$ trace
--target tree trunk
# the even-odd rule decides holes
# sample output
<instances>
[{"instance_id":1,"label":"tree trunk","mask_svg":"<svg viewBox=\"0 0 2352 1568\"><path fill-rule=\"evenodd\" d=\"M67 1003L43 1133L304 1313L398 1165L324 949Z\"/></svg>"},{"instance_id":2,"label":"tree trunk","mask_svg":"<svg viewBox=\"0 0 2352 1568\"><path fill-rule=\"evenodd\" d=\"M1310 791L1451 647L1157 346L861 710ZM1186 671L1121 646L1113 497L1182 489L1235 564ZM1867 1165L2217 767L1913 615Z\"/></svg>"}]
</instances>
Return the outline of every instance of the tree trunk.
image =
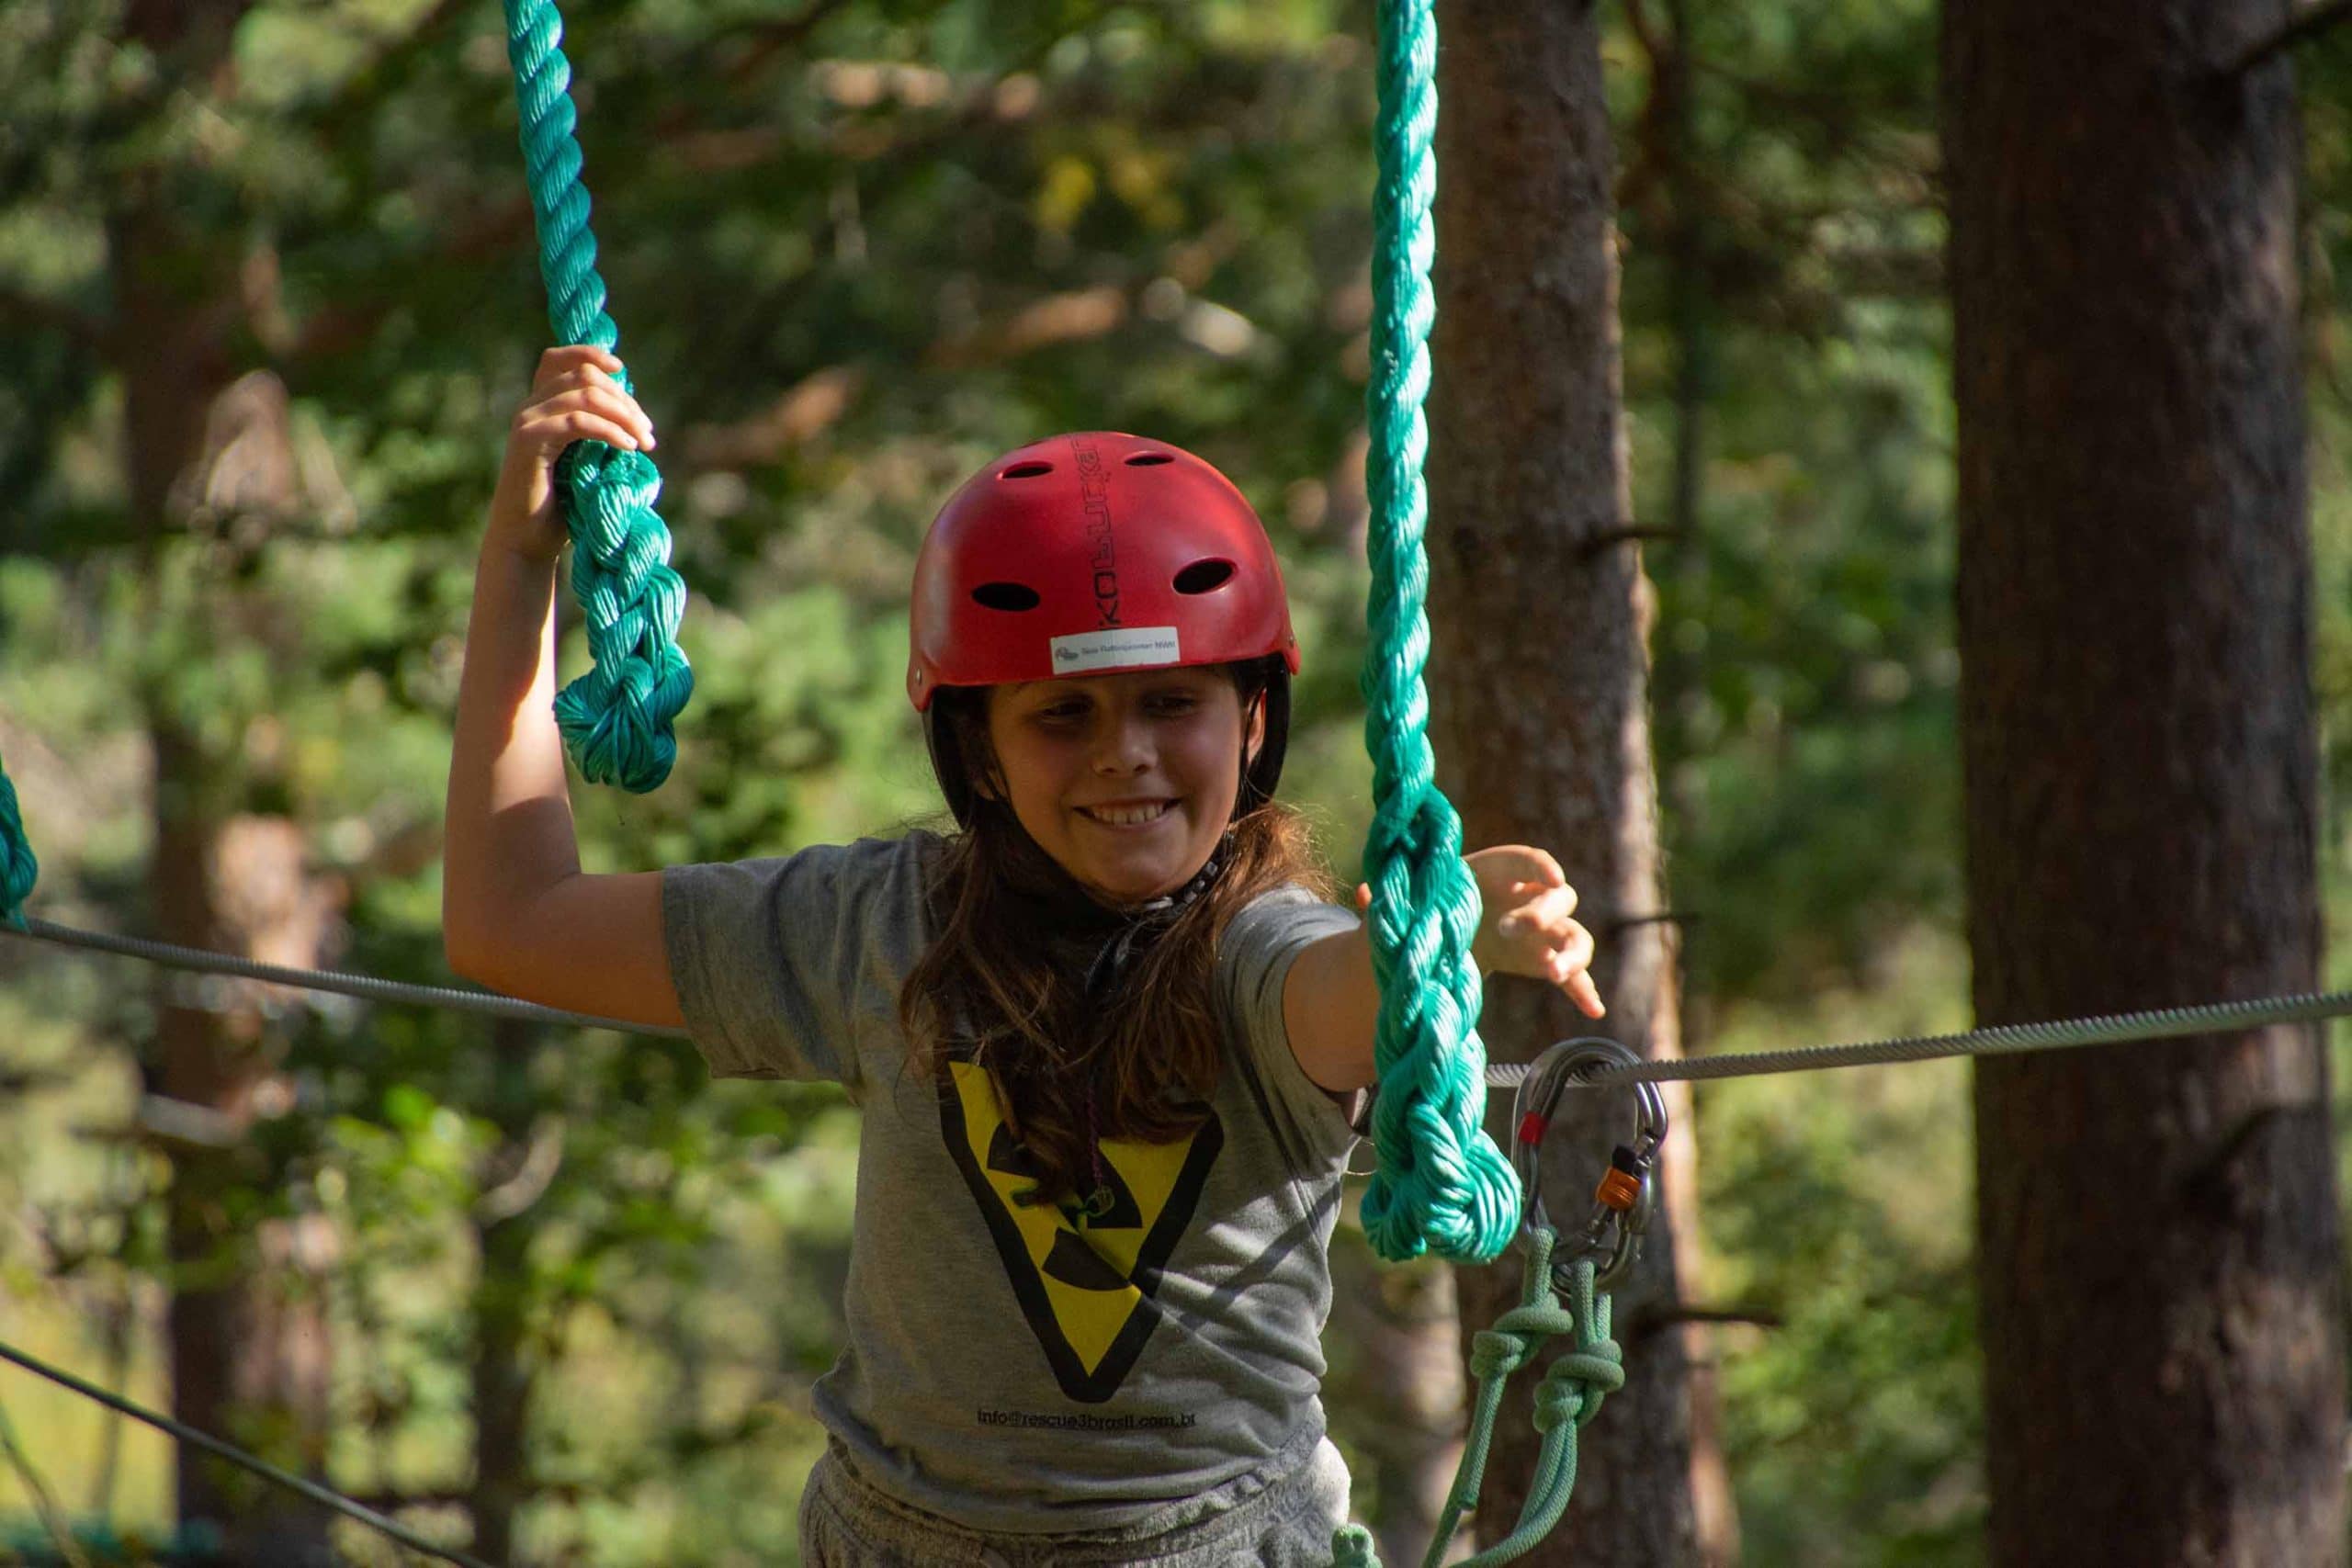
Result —
<instances>
[{"instance_id":1,"label":"tree trunk","mask_svg":"<svg viewBox=\"0 0 2352 1568\"><path fill-rule=\"evenodd\" d=\"M2225 81L2209 67L2284 13L2278 1L2085 0L2066 6L1969 0L1948 9L1944 57L1959 432L1959 612L1974 1005L1985 1024L2312 989L2319 957L2306 486L2297 332L2297 110L2284 62ZM1982 1063L1974 1079L1993 1562L2315 1565L2344 1562L2339 1251L2324 1056L2313 1029L2290 1027L2126 1048Z\"/></svg>"},{"instance_id":2,"label":"tree trunk","mask_svg":"<svg viewBox=\"0 0 2352 1568\"><path fill-rule=\"evenodd\" d=\"M1419 1563L1446 1502L1462 1456L1465 1382L1453 1272L1432 1258L1404 1266L1377 1264L1366 1249L1334 1249L1335 1295L1327 1340L1354 1348L1345 1388L1327 1384L1326 1404L1347 1404L1358 1442L1368 1453L1379 1506L1378 1554L1385 1564Z\"/></svg>"},{"instance_id":3,"label":"tree trunk","mask_svg":"<svg viewBox=\"0 0 2352 1568\"><path fill-rule=\"evenodd\" d=\"M167 1312L175 1413L191 1425L255 1447L288 1469L322 1473L327 1446L330 1359L323 1293L314 1277L332 1254L333 1239L317 1215L256 1223L252 1202L258 1168L242 1137L267 1095L282 1095L254 987L208 987L160 973L158 1035L151 1086L168 1098L219 1114L229 1146L176 1151L167 1218L173 1290ZM164 626L166 540L198 514L294 506L283 400L266 377L239 384L232 344L241 315L242 231L189 220L184 183L209 176L160 156L130 166L114 189L107 229L114 313L106 356L124 389L124 460L153 627ZM332 902L305 872L301 832L286 817L242 814L248 775L242 735L224 744L174 689L184 671L159 659L142 671L141 693L153 751L154 840L149 885L161 940L300 965L315 964ZM326 1516L183 1444L175 1455L181 1523L220 1527L233 1561L264 1565L332 1562ZM227 50L242 5L132 5L125 29L155 56L164 77L232 92ZM205 599L221 639L238 637L245 621L231 595L209 583L176 590L179 601Z\"/></svg>"},{"instance_id":4,"label":"tree trunk","mask_svg":"<svg viewBox=\"0 0 2352 1568\"><path fill-rule=\"evenodd\" d=\"M322 1477L328 1458L332 1366L323 1277L336 1248L329 1223L316 1213L255 1221L251 1206L271 1179L241 1139L215 1151L184 1147L175 1156L167 1213L173 1286L167 1310L175 1414L190 1425L252 1448L295 1472ZM163 941L224 951L276 963L316 964L318 910L303 871L301 833L283 818L218 818L198 804L211 796L195 745L167 722L156 726L158 833L152 877ZM211 1112L239 1133L250 1127L266 1095L286 1094L251 997L196 993L168 976L161 980L161 1094ZM220 1527L232 1560L265 1568L333 1562L324 1512L269 1488L186 1444L175 1450L180 1521Z\"/></svg>"},{"instance_id":5,"label":"tree trunk","mask_svg":"<svg viewBox=\"0 0 2352 1568\"><path fill-rule=\"evenodd\" d=\"M1597 930L1613 930L1595 968L1611 1010L1595 1030L1547 989L1508 978L1489 986L1483 1031L1494 1060L1525 1060L1559 1037L1603 1031L1650 1055L1679 1049L1670 930L1660 923L1611 924L1660 909L1654 780L1645 704L1649 592L1634 544L1609 536L1628 523L1611 204L1613 175L1594 7L1586 0L1465 0L1444 10L1440 56L1438 303L1431 408L1431 700L1440 761L1472 846L1522 840L1555 852ZM1675 1329L1628 1347L1628 1382L1581 1436L1581 1473L1567 1519L1529 1562L1683 1563L1695 1560L1690 1392L1684 1335ZM1558 1215L1581 1215L1611 1148L1632 1131L1630 1095L1572 1094L1555 1124L1546 1179ZM1536 1448L1525 1370L1501 1416L1477 1528L1486 1541L1506 1533L1527 1491ZM1615 1296L1621 1324L1676 1297L1675 1224L1662 1214L1640 1270ZM1517 1258L1460 1274L1464 1330L1483 1329L1518 1298ZM1488 1126L1504 1137L1508 1098L1497 1096Z\"/></svg>"},{"instance_id":6,"label":"tree trunk","mask_svg":"<svg viewBox=\"0 0 2352 1568\"><path fill-rule=\"evenodd\" d=\"M526 1436L532 1392L529 1251L537 1232L533 1210L551 1173L541 1173L533 1126L532 1055L537 1030L515 1020L492 1022L492 1115L501 1132L500 1146L488 1159L484 1194L471 1215L479 1267L473 1291L473 1334L469 1370L476 1460L467 1501L473 1526L472 1553L496 1564L512 1559L517 1513L534 1491Z\"/></svg>"}]
</instances>

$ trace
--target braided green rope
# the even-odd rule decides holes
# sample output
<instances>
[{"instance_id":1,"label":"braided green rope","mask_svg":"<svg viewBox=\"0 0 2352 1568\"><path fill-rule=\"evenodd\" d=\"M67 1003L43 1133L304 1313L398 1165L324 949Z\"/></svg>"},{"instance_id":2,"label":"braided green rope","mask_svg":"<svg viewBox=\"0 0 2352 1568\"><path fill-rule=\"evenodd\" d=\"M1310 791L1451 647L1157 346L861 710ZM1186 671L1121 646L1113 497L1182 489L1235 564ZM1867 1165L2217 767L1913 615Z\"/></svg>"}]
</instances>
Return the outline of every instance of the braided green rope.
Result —
<instances>
[{"instance_id":1,"label":"braided green rope","mask_svg":"<svg viewBox=\"0 0 2352 1568\"><path fill-rule=\"evenodd\" d=\"M1544 1436L1520 1519L1509 1536L1464 1562L1463 1568L1491 1568L1525 1553L1553 1529L1565 1513L1577 1473L1577 1431L1597 1415L1606 1395L1623 1386L1623 1352L1611 1337L1611 1302L1595 1292L1593 1262L1582 1258L1572 1269L1569 1303L1563 1306L1554 1294L1550 1259L1555 1237L1547 1230L1537 1230L1531 1237L1521 1303L1475 1337L1470 1368L1479 1385L1464 1456L1424 1562L1430 1568L1442 1562L1463 1517L1476 1505L1507 1379L1555 1335L1572 1337L1573 1348L1552 1361L1535 1393L1534 1427Z\"/></svg>"},{"instance_id":2,"label":"braided green rope","mask_svg":"<svg viewBox=\"0 0 2352 1568\"><path fill-rule=\"evenodd\" d=\"M1367 486L1371 503L1369 636L1363 679L1375 813L1364 852L1374 963L1382 995L1374 1048L1381 1089L1374 1115L1381 1166L1361 1204L1363 1228L1380 1256L1396 1261L1433 1250L1452 1258L1490 1260L1508 1246L1518 1224L1521 1199L1512 1168L1482 1129L1484 1049L1475 1029L1483 994L1471 950L1481 912L1476 886L1463 860L1460 819L1435 783L1423 674L1428 654L1424 401L1429 386L1433 231L1436 28L1430 0L1381 0L1378 150Z\"/></svg>"},{"instance_id":3,"label":"braided green rope","mask_svg":"<svg viewBox=\"0 0 2352 1568\"><path fill-rule=\"evenodd\" d=\"M669 566L672 537L652 506L660 492L660 472L646 456L590 440L570 447L558 468L573 550L572 588L584 615L594 667L558 695L555 714L569 754L588 781L645 793L664 781L676 757L672 721L692 694L692 671L675 639L684 604L684 582ZM599 274L569 85L570 65L559 48L562 23L551 0L504 0L508 41L551 327L559 343L614 348L618 337Z\"/></svg>"},{"instance_id":4,"label":"braided green rope","mask_svg":"<svg viewBox=\"0 0 2352 1568\"><path fill-rule=\"evenodd\" d=\"M21 931L25 928L21 907L38 881L39 865L21 818L17 794L4 771L0 771L0 921Z\"/></svg>"},{"instance_id":5,"label":"braided green rope","mask_svg":"<svg viewBox=\"0 0 2352 1568\"><path fill-rule=\"evenodd\" d=\"M1623 1387L1623 1352L1611 1337L1611 1300L1596 1291L1594 1261L1581 1258L1571 1269L1569 1303L1563 1305L1555 1294L1551 1259L1556 1238L1551 1230L1539 1227L1531 1232L1520 1303L1474 1337L1470 1369L1478 1385L1463 1457L1423 1562L1423 1568L1439 1568L1481 1490L1497 1420L1509 1378L1555 1336L1571 1337L1574 1348L1554 1359L1535 1390L1533 1424L1544 1438L1520 1519L1506 1538L1464 1561L1458 1568L1493 1568L1526 1553L1555 1529L1566 1509L1578 1471L1578 1430L1597 1416L1607 1394ZM1353 1524L1334 1532L1333 1568L1380 1568L1372 1536Z\"/></svg>"}]
</instances>

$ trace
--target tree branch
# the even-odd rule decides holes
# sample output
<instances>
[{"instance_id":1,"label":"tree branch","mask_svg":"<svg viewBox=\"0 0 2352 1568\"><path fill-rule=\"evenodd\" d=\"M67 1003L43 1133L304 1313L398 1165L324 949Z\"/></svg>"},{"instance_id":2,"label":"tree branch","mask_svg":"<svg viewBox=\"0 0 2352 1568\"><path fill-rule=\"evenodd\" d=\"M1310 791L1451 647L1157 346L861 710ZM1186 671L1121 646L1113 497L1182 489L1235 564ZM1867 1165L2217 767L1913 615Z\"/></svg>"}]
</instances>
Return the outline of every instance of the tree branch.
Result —
<instances>
[{"instance_id":1,"label":"tree branch","mask_svg":"<svg viewBox=\"0 0 2352 1568\"><path fill-rule=\"evenodd\" d=\"M390 295L356 304L345 302L322 309L311 316L274 356L274 364L290 369L310 362L352 352L372 334L396 306L396 297ZM520 197L480 209L452 227L449 238L438 253L443 261L475 262L491 258L530 240L535 215L527 197Z\"/></svg>"},{"instance_id":2,"label":"tree branch","mask_svg":"<svg viewBox=\"0 0 2352 1568\"><path fill-rule=\"evenodd\" d=\"M1684 530L1669 525L1658 525L1627 524L1600 529L1581 543L1580 555L1589 560L1617 545L1633 542L1678 542L1685 537Z\"/></svg>"},{"instance_id":3,"label":"tree branch","mask_svg":"<svg viewBox=\"0 0 2352 1568\"><path fill-rule=\"evenodd\" d=\"M1619 1334L1620 1342L1630 1347L1668 1329L1685 1325L1736 1325L1774 1330L1784 1325L1780 1313L1762 1306L1740 1304L1713 1306L1690 1303L1665 1303L1634 1311Z\"/></svg>"},{"instance_id":4,"label":"tree branch","mask_svg":"<svg viewBox=\"0 0 2352 1568\"><path fill-rule=\"evenodd\" d=\"M2294 14L2275 31L2255 41L2216 73L2223 78L2235 79L2269 62L2272 58L2325 30L2352 15L2352 0L2325 0Z\"/></svg>"},{"instance_id":5,"label":"tree branch","mask_svg":"<svg viewBox=\"0 0 2352 1568\"><path fill-rule=\"evenodd\" d=\"M385 96L398 89L428 51L469 9L467 0L439 0L403 33L387 41L380 51L345 77L342 84L305 116L311 130L331 141L350 130L361 117Z\"/></svg>"},{"instance_id":6,"label":"tree branch","mask_svg":"<svg viewBox=\"0 0 2352 1568\"><path fill-rule=\"evenodd\" d=\"M754 27L732 28L730 41L743 45L741 52L726 64L722 73L724 81L739 86L749 82L775 55L800 45L826 20L844 8L848 0L810 0L797 15Z\"/></svg>"}]
</instances>

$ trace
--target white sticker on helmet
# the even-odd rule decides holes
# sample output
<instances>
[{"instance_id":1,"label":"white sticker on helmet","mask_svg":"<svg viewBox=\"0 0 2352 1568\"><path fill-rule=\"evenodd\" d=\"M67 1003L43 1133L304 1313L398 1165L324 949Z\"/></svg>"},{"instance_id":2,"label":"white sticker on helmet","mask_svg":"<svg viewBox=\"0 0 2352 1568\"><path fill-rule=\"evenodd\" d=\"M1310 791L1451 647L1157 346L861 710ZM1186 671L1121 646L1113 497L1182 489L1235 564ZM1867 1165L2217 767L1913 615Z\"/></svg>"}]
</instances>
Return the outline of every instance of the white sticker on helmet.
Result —
<instances>
[{"instance_id":1,"label":"white sticker on helmet","mask_svg":"<svg viewBox=\"0 0 2352 1568\"><path fill-rule=\"evenodd\" d=\"M1056 677L1102 670L1169 665L1181 661L1178 628L1173 626L1114 627L1050 638L1050 655Z\"/></svg>"}]
</instances>

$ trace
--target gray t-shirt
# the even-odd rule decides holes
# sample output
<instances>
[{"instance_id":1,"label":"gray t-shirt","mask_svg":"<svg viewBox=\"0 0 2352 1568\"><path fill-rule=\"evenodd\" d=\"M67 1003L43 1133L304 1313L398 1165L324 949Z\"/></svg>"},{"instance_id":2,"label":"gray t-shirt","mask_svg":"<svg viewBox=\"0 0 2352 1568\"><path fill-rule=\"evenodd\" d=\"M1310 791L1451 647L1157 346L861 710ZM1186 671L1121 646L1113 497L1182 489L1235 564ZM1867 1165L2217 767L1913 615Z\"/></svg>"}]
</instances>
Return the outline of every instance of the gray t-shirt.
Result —
<instances>
[{"instance_id":1,"label":"gray t-shirt","mask_svg":"<svg viewBox=\"0 0 2352 1568\"><path fill-rule=\"evenodd\" d=\"M1223 1488L1238 1502L1321 1435L1321 1331L1331 1300L1327 1254L1352 1134L1340 1107L1306 1077L1289 1048L1281 1000L1288 965L1309 942L1355 925L1355 916L1294 888L1261 897L1235 916L1221 937L1215 976L1230 1048L1207 1123L1177 1145L1104 1141L1117 1201L1100 1221L1013 1200L1031 1184L982 1075L956 1063L935 1082L917 1081L896 1016L899 984L933 938L923 891L942 840L922 833L809 849L786 858L670 868L662 879L666 938L681 1010L714 1076L840 1081L864 1114L845 1310L849 1344L812 1394L817 1414L865 1478L899 1499L980 1529L1027 1534L1112 1528Z\"/></svg>"}]
</instances>

